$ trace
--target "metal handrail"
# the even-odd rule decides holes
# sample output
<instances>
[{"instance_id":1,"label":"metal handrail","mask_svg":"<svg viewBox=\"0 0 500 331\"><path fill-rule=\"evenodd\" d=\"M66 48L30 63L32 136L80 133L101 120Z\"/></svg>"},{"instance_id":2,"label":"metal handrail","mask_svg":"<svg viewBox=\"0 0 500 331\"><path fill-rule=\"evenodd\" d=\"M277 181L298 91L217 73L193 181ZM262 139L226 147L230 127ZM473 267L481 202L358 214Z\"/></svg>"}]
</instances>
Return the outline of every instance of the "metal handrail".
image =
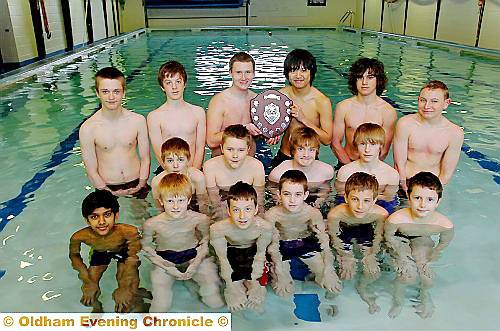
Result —
<instances>
[{"instance_id":1,"label":"metal handrail","mask_svg":"<svg viewBox=\"0 0 500 331\"><path fill-rule=\"evenodd\" d=\"M339 21L339 24L341 24L345 23L348 18L349 20L349 26L352 27L352 19L354 14L356 14L351 10L347 10L342 16Z\"/></svg>"}]
</instances>

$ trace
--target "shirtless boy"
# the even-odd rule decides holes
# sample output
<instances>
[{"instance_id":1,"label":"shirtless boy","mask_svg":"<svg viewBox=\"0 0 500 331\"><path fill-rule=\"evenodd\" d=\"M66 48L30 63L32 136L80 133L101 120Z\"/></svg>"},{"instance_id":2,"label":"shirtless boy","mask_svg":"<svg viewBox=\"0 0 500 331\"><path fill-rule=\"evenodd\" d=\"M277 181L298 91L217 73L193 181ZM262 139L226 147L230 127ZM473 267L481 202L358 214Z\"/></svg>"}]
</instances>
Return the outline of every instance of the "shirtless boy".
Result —
<instances>
[{"instance_id":1,"label":"shirtless boy","mask_svg":"<svg viewBox=\"0 0 500 331\"><path fill-rule=\"evenodd\" d=\"M395 124L397 119L397 115L395 109L380 97L384 90L387 80L382 62L376 59L364 58L360 58L351 66L348 79L348 85L353 97L349 98L338 103L335 109L333 123L333 135L331 147L339 162L336 168L338 169L342 166L360 158L358 150L353 143L354 132L359 125L369 122L378 124L384 129L385 137L383 145L379 156L380 160L384 160L388 154L393 138ZM345 137L345 146L341 145Z\"/></svg>"},{"instance_id":2,"label":"shirtless boy","mask_svg":"<svg viewBox=\"0 0 500 331\"><path fill-rule=\"evenodd\" d=\"M279 184L280 205L273 207L266 212L265 217L275 228L272 243L268 250L274 264L274 277L272 277L272 287L279 296L287 296L294 293L294 284L290 272L290 259L295 258L302 260L309 268L314 275L317 284L329 292L338 293L341 289L341 284L333 267L333 257L329 244L329 239L325 229L325 223L319 210L305 203L308 196L307 179L304 173L299 170L288 170L281 176Z\"/></svg>"},{"instance_id":3,"label":"shirtless boy","mask_svg":"<svg viewBox=\"0 0 500 331\"><path fill-rule=\"evenodd\" d=\"M98 298L101 292L99 282L112 259L117 260L117 277L118 287L112 294L115 304L115 312L130 312L137 302L136 298L138 294L139 276L138 268L140 263L137 253L141 249L139 233L133 225L116 223L119 217L119 206L117 198L107 190L98 190L89 194L82 203L82 215L89 226L76 232L71 236L69 248L69 256L73 269L77 270L83 283L82 288L83 295L81 299L82 304L93 307L93 312L102 312L102 305ZM90 259L88 268L84 263L80 253L82 243L91 247Z\"/></svg>"},{"instance_id":4,"label":"shirtless boy","mask_svg":"<svg viewBox=\"0 0 500 331\"><path fill-rule=\"evenodd\" d=\"M282 140L280 149L271 164L273 169L283 161L292 159L292 155L290 149L290 137L292 132L299 127L307 127L312 129L318 134L320 142L325 145L330 145L332 136L332 107L329 98L312 85L317 71L316 60L309 51L301 49L295 49L289 53L285 59L284 66L284 74L290 85L286 86L279 91L286 95L294 102L291 110L292 120Z\"/></svg>"},{"instance_id":5,"label":"shirtless boy","mask_svg":"<svg viewBox=\"0 0 500 331\"><path fill-rule=\"evenodd\" d=\"M262 311L267 289L258 282L263 273L266 256L266 250L272 240L272 227L270 223L257 216L257 194L252 186L240 181L229 188L229 205L228 209L229 217L210 226L210 242L215 250L220 266L220 274L225 283L224 294L228 308L232 311L247 309L247 308Z\"/></svg>"},{"instance_id":6,"label":"shirtless boy","mask_svg":"<svg viewBox=\"0 0 500 331\"><path fill-rule=\"evenodd\" d=\"M154 265L151 275L153 297L150 312L166 312L171 308L173 293L173 286L176 280L194 280L199 286L199 293L203 302L211 308L219 308L225 305L219 291L220 283L216 265L212 257L208 257L209 220L207 216L187 209L192 193L191 184L187 176L177 173L165 174L158 186L158 190L164 211L157 216L151 218L144 223L142 245L147 257Z\"/></svg>"},{"instance_id":7,"label":"shirtless boy","mask_svg":"<svg viewBox=\"0 0 500 331\"><path fill-rule=\"evenodd\" d=\"M371 123L365 123L358 126L354 134L353 145L357 150L359 159L343 166L338 171L335 183L335 187L338 195L344 195L344 188L347 180L354 172L364 172L375 176L378 183L378 194L377 203L388 210L389 214L393 212L398 202L396 197L399 183L399 173L392 167L380 160L379 156L385 145L385 133L383 128L377 124Z\"/></svg>"},{"instance_id":8,"label":"shirtless boy","mask_svg":"<svg viewBox=\"0 0 500 331\"><path fill-rule=\"evenodd\" d=\"M445 118L442 113L451 103L447 86L441 81L432 80L421 89L418 101L418 113L404 116L397 123L393 149L394 153L395 168L399 171L401 188L406 191L406 180L419 172L428 171L439 177L440 182L444 185L449 183L459 160L461 148L464 138L464 133L462 129Z\"/></svg>"},{"instance_id":9,"label":"shirtless boy","mask_svg":"<svg viewBox=\"0 0 500 331\"><path fill-rule=\"evenodd\" d=\"M393 304L389 312L391 318L397 317L402 310L406 285L415 283L419 276L420 280L419 298L420 304L416 306L416 312L423 318L428 318L432 316L434 309L428 289L432 286L433 273L430 264L438 259L442 250L451 242L454 232L453 224L448 218L436 211L442 195L442 186L438 177L429 172L420 172L408 180L408 186L409 208L401 209L389 216L385 226L385 237L387 244L391 249L397 274L394 286ZM432 235L439 235L439 241L436 246L432 239Z\"/></svg>"},{"instance_id":10,"label":"shirtless boy","mask_svg":"<svg viewBox=\"0 0 500 331\"><path fill-rule=\"evenodd\" d=\"M228 188L239 181L252 185L257 192L258 196L257 200L259 209L259 213L263 214L265 176L263 164L258 160L248 155L252 138L247 129L241 124L227 126L223 131L221 149L223 155L218 156L206 161L203 168L206 181L207 189L212 206L216 209L215 214L215 219L219 220L226 217L225 210L227 210L227 202L222 194L227 192ZM225 202L225 206L220 202Z\"/></svg>"},{"instance_id":11,"label":"shirtless boy","mask_svg":"<svg viewBox=\"0 0 500 331\"><path fill-rule=\"evenodd\" d=\"M354 246L358 247L362 256L361 261L364 271L356 283L356 288L362 300L368 304L370 315L380 311L380 307L376 304L374 293L367 290L369 285L380 277L380 269L376 257L380 249L380 244L383 238L384 222L388 215L387 211L375 203L379 189L376 178L372 175L362 172L356 172L349 177L345 186L345 203L341 204L330 210L327 219L328 232L331 239L332 246L336 251L338 256L340 269L340 277L344 280L351 279L355 276L357 268L357 261L354 251Z\"/></svg>"},{"instance_id":12,"label":"shirtless boy","mask_svg":"<svg viewBox=\"0 0 500 331\"><path fill-rule=\"evenodd\" d=\"M166 96L166 102L157 109L148 114L147 120L149 135L155 156L160 165L155 174L160 173L165 167L161 152L161 145L168 139L172 137L179 137L185 140L190 146L190 154L189 165L200 170L204 159L205 150L206 122L205 111L201 107L190 104L184 100L184 91L187 80L187 75L184 67L178 61L168 61L161 66L159 70L157 79L160 86Z\"/></svg>"},{"instance_id":13,"label":"shirtless boy","mask_svg":"<svg viewBox=\"0 0 500 331\"><path fill-rule=\"evenodd\" d=\"M320 208L330 192L330 182L334 175L334 170L332 166L324 162L317 160L320 144L319 137L313 129L306 127L299 127L292 132L290 139L290 151L293 159L284 161L272 170L268 178L271 183L278 183L285 172L292 169L299 170L305 174L310 193L315 193L308 196L307 202L312 203L315 208ZM273 193L272 186L271 186L271 192Z\"/></svg>"},{"instance_id":14,"label":"shirtless boy","mask_svg":"<svg viewBox=\"0 0 500 331\"><path fill-rule=\"evenodd\" d=\"M207 112L207 143L212 151L212 157L221 155L220 147L224 129L230 125L239 124L244 125L252 136L258 136L262 132L251 122L250 111L250 100L256 96L256 93L250 90L249 88L255 75L255 62L251 55L244 52L239 52L232 57L229 62L229 70L232 80L232 86L213 96L209 104ZM255 153L255 142L251 140L250 150L249 155L253 156Z\"/></svg>"},{"instance_id":15,"label":"shirtless boy","mask_svg":"<svg viewBox=\"0 0 500 331\"><path fill-rule=\"evenodd\" d=\"M189 206L195 211L199 211L205 214L208 213L208 197L205 182L205 178L202 172L198 169L189 165L190 156L190 151L188 143L184 140L178 137L174 137L167 140L162 144L161 153L165 170L153 178L151 182L152 192L153 198L158 209L163 211L163 204L162 204L158 187L160 182L165 175L172 173L177 173L185 175L189 178L192 187L193 197Z\"/></svg>"},{"instance_id":16,"label":"shirtless boy","mask_svg":"<svg viewBox=\"0 0 500 331\"><path fill-rule=\"evenodd\" d=\"M125 95L125 77L117 68L108 67L97 71L95 80L96 93L101 102L101 108L82 124L79 133L82 157L89 179L94 187L99 190L107 190L118 196L131 195L142 199L146 197L149 191L147 183L150 167L150 158L148 134L146 122L144 117L122 107L122 101ZM137 157L136 147L140 156Z\"/></svg>"}]
</instances>

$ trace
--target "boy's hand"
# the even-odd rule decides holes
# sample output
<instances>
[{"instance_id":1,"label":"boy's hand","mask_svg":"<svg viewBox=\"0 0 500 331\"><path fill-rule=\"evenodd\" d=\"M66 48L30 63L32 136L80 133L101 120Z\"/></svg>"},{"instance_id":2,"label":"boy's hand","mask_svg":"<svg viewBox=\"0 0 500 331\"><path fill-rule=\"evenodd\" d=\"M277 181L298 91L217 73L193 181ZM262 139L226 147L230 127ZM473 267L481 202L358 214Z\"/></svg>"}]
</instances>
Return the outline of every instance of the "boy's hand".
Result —
<instances>
[{"instance_id":1,"label":"boy's hand","mask_svg":"<svg viewBox=\"0 0 500 331\"><path fill-rule=\"evenodd\" d=\"M380 273L380 268L376 259L375 255L371 254L367 254L362 258L361 263L362 261L364 271L367 276L374 279L379 277Z\"/></svg>"},{"instance_id":2,"label":"boy's hand","mask_svg":"<svg viewBox=\"0 0 500 331\"><path fill-rule=\"evenodd\" d=\"M252 136L257 136L262 134L261 130L256 127L253 123L247 123L249 124L245 124L244 126L249 132Z\"/></svg>"},{"instance_id":3,"label":"boy's hand","mask_svg":"<svg viewBox=\"0 0 500 331\"><path fill-rule=\"evenodd\" d=\"M319 285L323 288L328 292L335 293L337 294L341 292L342 288L342 284L334 270L332 266L332 268L325 267L323 275L320 281L319 280Z\"/></svg>"},{"instance_id":4,"label":"boy's hand","mask_svg":"<svg viewBox=\"0 0 500 331\"><path fill-rule=\"evenodd\" d=\"M247 302L247 298L246 294L238 284L228 283L224 291L224 296L226 300L227 306L231 312L242 310L246 308Z\"/></svg>"},{"instance_id":5,"label":"boy's hand","mask_svg":"<svg viewBox=\"0 0 500 331\"><path fill-rule=\"evenodd\" d=\"M115 302L115 312L121 313L129 311L131 307L130 306L132 302L133 296L133 294L131 290L126 288L118 288L114 291L112 296Z\"/></svg>"},{"instance_id":6,"label":"boy's hand","mask_svg":"<svg viewBox=\"0 0 500 331\"><path fill-rule=\"evenodd\" d=\"M281 139L282 135L277 135L279 136L276 136L272 138L267 139L266 142L266 143L270 145L274 145L278 143Z\"/></svg>"},{"instance_id":7,"label":"boy's hand","mask_svg":"<svg viewBox=\"0 0 500 331\"><path fill-rule=\"evenodd\" d=\"M80 301L83 305L88 306L93 306L100 294L100 289L98 285L98 284L92 282L90 283L84 283L82 286L82 290L83 294Z\"/></svg>"}]
</instances>

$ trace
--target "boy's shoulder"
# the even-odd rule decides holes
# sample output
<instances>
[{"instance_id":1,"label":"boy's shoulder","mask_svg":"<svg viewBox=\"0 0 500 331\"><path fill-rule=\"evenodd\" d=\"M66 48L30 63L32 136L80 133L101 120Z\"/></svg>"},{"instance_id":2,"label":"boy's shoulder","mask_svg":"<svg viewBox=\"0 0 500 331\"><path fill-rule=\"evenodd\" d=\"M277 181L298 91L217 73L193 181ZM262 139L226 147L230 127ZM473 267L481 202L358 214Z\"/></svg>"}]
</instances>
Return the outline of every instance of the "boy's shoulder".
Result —
<instances>
[{"instance_id":1,"label":"boy's shoulder","mask_svg":"<svg viewBox=\"0 0 500 331\"><path fill-rule=\"evenodd\" d=\"M189 178L192 182L198 182L203 179L204 181L204 175L202 171L194 167L190 167L187 169L187 173Z\"/></svg>"},{"instance_id":2,"label":"boy's shoulder","mask_svg":"<svg viewBox=\"0 0 500 331\"><path fill-rule=\"evenodd\" d=\"M273 226L274 225L259 216L255 216L255 225L259 228L266 232L272 230Z\"/></svg>"},{"instance_id":3,"label":"boy's shoulder","mask_svg":"<svg viewBox=\"0 0 500 331\"><path fill-rule=\"evenodd\" d=\"M384 208L376 204L372 207L371 213L381 217L386 218L389 216L389 212Z\"/></svg>"},{"instance_id":4,"label":"boy's shoulder","mask_svg":"<svg viewBox=\"0 0 500 331\"><path fill-rule=\"evenodd\" d=\"M224 155L220 155L215 157L214 157L205 161L205 162L203 165L203 169L206 170L208 169L213 170L218 169L216 168L223 164L224 161L223 156Z\"/></svg>"},{"instance_id":5,"label":"boy's shoulder","mask_svg":"<svg viewBox=\"0 0 500 331\"><path fill-rule=\"evenodd\" d=\"M411 219L410 208L406 207L408 208L403 208L394 212L387 218L387 222L391 223L392 224L402 224L411 222Z\"/></svg>"},{"instance_id":6,"label":"boy's shoulder","mask_svg":"<svg viewBox=\"0 0 500 331\"><path fill-rule=\"evenodd\" d=\"M167 175L169 173L165 170L162 171L162 172L152 178L151 184L154 185L159 183L163 177Z\"/></svg>"},{"instance_id":7,"label":"boy's shoulder","mask_svg":"<svg viewBox=\"0 0 500 331\"><path fill-rule=\"evenodd\" d=\"M329 179L333 178L334 174L334 168L329 164L325 162L319 160L315 160L313 163L312 171L316 171L321 172L324 176L329 178Z\"/></svg>"},{"instance_id":8,"label":"boy's shoulder","mask_svg":"<svg viewBox=\"0 0 500 331\"><path fill-rule=\"evenodd\" d=\"M138 231L137 227L129 224L121 223L116 223L115 226L115 231L118 231L125 234L133 233L137 233Z\"/></svg>"},{"instance_id":9,"label":"boy's shoulder","mask_svg":"<svg viewBox=\"0 0 500 331\"><path fill-rule=\"evenodd\" d=\"M279 165L272 169L270 173L268 178L269 180L270 181L278 183L282 175L288 170L292 169L292 160L286 160L282 162Z\"/></svg>"},{"instance_id":10,"label":"boy's shoulder","mask_svg":"<svg viewBox=\"0 0 500 331\"><path fill-rule=\"evenodd\" d=\"M350 176L351 175L358 170L359 170L359 166L358 166L356 161L354 161L344 165L338 170L336 179L340 182L346 182L347 180Z\"/></svg>"},{"instance_id":11,"label":"boy's shoulder","mask_svg":"<svg viewBox=\"0 0 500 331\"><path fill-rule=\"evenodd\" d=\"M444 215L436 211L434 212L435 222L440 226L448 229L452 229L454 226L453 222L447 217Z\"/></svg>"},{"instance_id":12,"label":"boy's shoulder","mask_svg":"<svg viewBox=\"0 0 500 331\"><path fill-rule=\"evenodd\" d=\"M88 237L93 235L94 233L94 232L89 225L87 227L80 229L73 233L70 240L76 240L80 241L85 239Z\"/></svg>"},{"instance_id":13,"label":"boy's shoulder","mask_svg":"<svg viewBox=\"0 0 500 331\"><path fill-rule=\"evenodd\" d=\"M330 210L327 216L327 219L330 221L335 220L339 218L345 218L346 215L348 211L348 204L346 203L342 203L336 206L331 209Z\"/></svg>"},{"instance_id":14,"label":"boy's shoulder","mask_svg":"<svg viewBox=\"0 0 500 331\"><path fill-rule=\"evenodd\" d=\"M210 218L206 215L202 213L197 212L192 210L188 210L186 214L186 220L198 223L210 222Z\"/></svg>"}]
</instances>

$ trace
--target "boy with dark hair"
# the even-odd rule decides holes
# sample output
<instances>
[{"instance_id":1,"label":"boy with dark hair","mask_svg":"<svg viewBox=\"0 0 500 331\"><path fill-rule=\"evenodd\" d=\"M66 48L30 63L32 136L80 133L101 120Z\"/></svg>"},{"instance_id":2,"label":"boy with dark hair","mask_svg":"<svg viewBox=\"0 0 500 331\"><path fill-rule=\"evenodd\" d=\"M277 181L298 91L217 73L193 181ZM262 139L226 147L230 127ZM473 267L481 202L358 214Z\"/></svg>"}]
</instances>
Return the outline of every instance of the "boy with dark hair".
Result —
<instances>
[{"instance_id":1,"label":"boy with dark hair","mask_svg":"<svg viewBox=\"0 0 500 331\"><path fill-rule=\"evenodd\" d=\"M184 91L187 81L187 75L184 66L176 61L168 61L161 66L158 73L158 82L162 90L166 96L166 102L158 108L148 114L147 119L149 134L155 156L160 165L154 174L159 174L165 167L161 152L161 145L168 139L174 137L179 137L185 140L189 144L191 157L188 161L190 166L201 169L205 153L206 123L206 117L204 109L198 106L190 104L184 100ZM178 120L182 118L182 122Z\"/></svg>"},{"instance_id":2,"label":"boy with dark hair","mask_svg":"<svg viewBox=\"0 0 500 331\"><path fill-rule=\"evenodd\" d=\"M258 211L263 214L265 176L263 164L258 160L248 155L252 138L247 129L241 124L227 126L223 132L221 149L223 155L218 156L206 161L203 168L206 180L207 189L211 204L214 208L214 219L219 220L228 216L224 213L227 209L226 193L229 187L240 181L252 185L257 192ZM225 202L224 206L220 201Z\"/></svg>"},{"instance_id":3,"label":"boy with dark hair","mask_svg":"<svg viewBox=\"0 0 500 331\"><path fill-rule=\"evenodd\" d=\"M150 162L148 132L146 121L142 115L133 112L122 107L122 101L125 95L125 77L117 68L108 67L100 70L96 73L96 94L101 103L101 108L82 124L79 133L82 157L88 177L94 187L100 190L107 190L118 196L125 196L129 195L144 199L147 195L150 189L147 184ZM139 152L139 158L135 149Z\"/></svg>"},{"instance_id":4,"label":"boy with dark hair","mask_svg":"<svg viewBox=\"0 0 500 331\"><path fill-rule=\"evenodd\" d=\"M419 276L420 280L419 298L420 304L416 306L417 313L423 318L428 318L432 316L434 308L428 289L432 286L433 273L430 267L431 262L438 259L442 250L447 247L453 238L454 230L453 223L445 216L436 211L442 196L442 185L437 176L429 172L420 172L408 180L408 191L409 207L401 209L389 216L385 226L385 237L388 247L391 249L397 274L394 285L393 304L388 314L392 319L399 315L402 309L405 289L406 285L415 283ZM431 236L439 235L439 241L436 246Z\"/></svg>"},{"instance_id":5,"label":"boy with dark hair","mask_svg":"<svg viewBox=\"0 0 500 331\"><path fill-rule=\"evenodd\" d=\"M380 251L380 244L383 238L384 222L389 214L385 209L375 204L378 193L378 183L375 176L362 172L356 172L349 177L345 185L345 191L344 198L346 202L330 210L327 219L327 225L331 240L332 246L336 251L339 260L340 278L344 280L352 279L356 273L357 267L357 260L355 256L354 247L358 247L362 255L361 261L363 268L363 272L356 284L356 288L363 301L368 304L370 314L380 311L380 307L376 304L374 294L368 291L367 286L380 277L380 269L375 255Z\"/></svg>"},{"instance_id":6,"label":"boy with dark hair","mask_svg":"<svg viewBox=\"0 0 500 331\"><path fill-rule=\"evenodd\" d=\"M391 214L399 202L396 196L399 185L399 174L394 168L379 159L382 150L385 144L385 133L383 128L377 124L371 123L362 123L356 130L354 134L353 145L358 150L359 159L343 166L339 170L336 177L335 186L338 196L344 196L344 187L347 180L353 173L360 172L364 172L375 176L378 183L378 195L376 203L385 208Z\"/></svg>"},{"instance_id":7,"label":"boy with dark hair","mask_svg":"<svg viewBox=\"0 0 500 331\"><path fill-rule=\"evenodd\" d=\"M82 290L83 294L81 300L82 304L93 307L93 312L102 312L102 305L98 298L100 294L99 282L112 259L117 260L117 274L118 288L112 293L115 304L115 312L130 312L137 303L139 279L138 268L140 264L137 253L141 248L139 234L136 228L132 225L117 223L119 216L119 205L116 197L106 190L98 190L89 194L82 203L82 215L89 226L76 232L71 236L69 248L69 256L73 268L79 272L79 278L83 281ZM90 259L88 268L84 263L80 253L82 243L91 247Z\"/></svg>"},{"instance_id":8,"label":"boy with dark hair","mask_svg":"<svg viewBox=\"0 0 500 331\"><path fill-rule=\"evenodd\" d=\"M284 67L284 75L290 84L279 90L292 100L291 112L292 120L284 135L281 144L280 149L271 164L272 168L277 167L283 161L292 159L292 155L290 151L290 137L292 132L299 127L308 127L315 131L318 136L321 143L327 145L331 143L332 129L332 107L329 98L312 85L317 70L316 61L314 57L309 51L301 49L295 49L288 54L285 60Z\"/></svg>"},{"instance_id":9,"label":"boy with dark hair","mask_svg":"<svg viewBox=\"0 0 500 331\"><path fill-rule=\"evenodd\" d=\"M388 154L392 142L397 115L395 109L388 103L380 97L385 88L387 80L382 62L376 59L364 58L360 58L351 66L349 74L348 84L353 97L349 98L338 103L335 109L333 123L333 135L331 147L338 160L337 169L346 164L359 158L359 153L353 144L353 136L355 131L360 124L371 122L379 125L384 129L385 135L385 143L380 153L379 160L384 160ZM345 137L345 146L341 145Z\"/></svg>"},{"instance_id":10,"label":"boy with dark hair","mask_svg":"<svg viewBox=\"0 0 500 331\"><path fill-rule=\"evenodd\" d=\"M294 293L294 285L290 271L290 262L292 258L297 258L304 262L315 276L316 283L327 291L335 293L340 292L341 285L333 267L333 257L329 245L329 239L325 229L325 223L319 210L304 203L309 194L307 186L307 179L304 173L299 170L288 170L281 176L279 186L280 205L273 207L266 212L265 219L274 225L273 241L268 250L274 265L272 281L272 286L278 295L287 296Z\"/></svg>"},{"instance_id":11,"label":"boy with dark hair","mask_svg":"<svg viewBox=\"0 0 500 331\"><path fill-rule=\"evenodd\" d=\"M394 144L394 158L395 168L399 171L401 188L406 191L406 180L419 172L426 171L436 174L442 184L447 185L452 177L458 163L464 138L464 132L460 127L451 122L443 115L443 111L447 109L451 102L447 86L441 81L432 80L421 89L418 99L418 113L403 116L397 123Z\"/></svg>"},{"instance_id":12,"label":"boy with dark hair","mask_svg":"<svg viewBox=\"0 0 500 331\"><path fill-rule=\"evenodd\" d=\"M266 257L266 250L272 240L272 225L257 216L257 194L254 188L248 184L240 181L229 188L228 199L228 211L229 217L210 226L210 242L214 249L219 260L221 277L225 282L224 294L228 308L232 311L247 309L261 310L265 299L266 288L259 283L259 279L263 274Z\"/></svg>"},{"instance_id":13,"label":"boy with dark hair","mask_svg":"<svg viewBox=\"0 0 500 331\"><path fill-rule=\"evenodd\" d=\"M142 245L147 257L154 265L151 275L153 297L150 312L165 312L171 308L173 293L173 286L176 280L186 280L193 279L199 286L199 293L203 302L211 308L219 308L225 305L219 291L220 281L215 264L212 257L208 257L209 218L205 215L189 210L188 206L192 195L192 185L187 176L179 173L169 173L162 178L158 187L161 202L164 211L157 216L151 218L144 223Z\"/></svg>"},{"instance_id":14,"label":"boy with dark hair","mask_svg":"<svg viewBox=\"0 0 500 331\"><path fill-rule=\"evenodd\" d=\"M199 169L189 166L190 152L188 143L184 140L178 137L174 137L167 140L163 143L161 151L163 161L165 168L162 172L153 178L151 182L152 191L152 195L156 205L159 210L163 210L163 205L162 205L158 188L160 182L165 175L172 173L177 173L186 175L189 179L191 183L193 194L190 205L190 209L201 212L204 214L208 214L208 198L204 175Z\"/></svg>"}]
</instances>

